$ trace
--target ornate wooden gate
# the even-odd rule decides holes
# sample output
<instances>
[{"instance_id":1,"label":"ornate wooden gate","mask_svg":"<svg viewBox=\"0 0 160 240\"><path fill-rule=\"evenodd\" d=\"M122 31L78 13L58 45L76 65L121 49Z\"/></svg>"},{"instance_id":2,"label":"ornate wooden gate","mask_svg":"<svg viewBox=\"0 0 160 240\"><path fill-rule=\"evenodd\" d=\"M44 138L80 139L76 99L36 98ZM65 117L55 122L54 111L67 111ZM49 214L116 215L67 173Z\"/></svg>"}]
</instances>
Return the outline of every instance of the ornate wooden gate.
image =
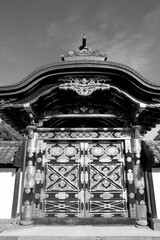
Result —
<instances>
[{"instance_id":1,"label":"ornate wooden gate","mask_svg":"<svg viewBox=\"0 0 160 240\"><path fill-rule=\"evenodd\" d=\"M123 142L113 142L93 141L91 142L55 142L47 143L46 152L47 163L45 165L46 176L45 185L45 191L46 195L45 204L45 214L54 217L77 217L81 218L102 217L127 216L127 212L125 178L124 165L123 146Z\"/></svg>"}]
</instances>

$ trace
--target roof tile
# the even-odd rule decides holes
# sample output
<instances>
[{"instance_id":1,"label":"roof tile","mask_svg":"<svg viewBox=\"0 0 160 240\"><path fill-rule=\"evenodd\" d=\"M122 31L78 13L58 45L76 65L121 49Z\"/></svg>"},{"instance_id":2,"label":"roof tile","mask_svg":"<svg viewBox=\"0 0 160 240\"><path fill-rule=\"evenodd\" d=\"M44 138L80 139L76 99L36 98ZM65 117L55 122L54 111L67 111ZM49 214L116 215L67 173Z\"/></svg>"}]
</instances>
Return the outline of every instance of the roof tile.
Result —
<instances>
[{"instance_id":1,"label":"roof tile","mask_svg":"<svg viewBox=\"0 0 160 240\"><path fill-rule=\"evenodd\" d=\"M148 148L152 153L154 157L155 161L155 163L160 163L160 141L145 141L146 144Z\"/></svg>"},{"instance_id":2,"label":"roof tile","mask_svg":"<svg viewBox=\"0 0 160 240\"><path fill-rule=\"evenodd\" d=\"M18 150L18 149L22 143L21 141L0 141L0 164L8 164L13 163L14 158L16 153Z\"/></svg>"}]
</instances>

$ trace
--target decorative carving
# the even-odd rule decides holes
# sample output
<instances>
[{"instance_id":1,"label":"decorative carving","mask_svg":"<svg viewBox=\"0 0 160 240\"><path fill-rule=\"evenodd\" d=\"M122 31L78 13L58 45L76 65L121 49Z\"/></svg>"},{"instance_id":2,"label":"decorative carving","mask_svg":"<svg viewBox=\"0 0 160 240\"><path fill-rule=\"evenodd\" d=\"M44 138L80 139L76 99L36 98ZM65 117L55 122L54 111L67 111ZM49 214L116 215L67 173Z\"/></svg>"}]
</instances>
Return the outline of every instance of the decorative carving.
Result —
<instances>
[{"instance_id":1,"label":"decorative carving","mask_svg":"<svg viewBox=\"0 0 160 240\"><path fill-rule=\"evenodd\" d=\"M65 148L64 151L65 155L69 157L73 156L77 153L77 149L76 148L72 146L69 146Z\"/></svg>"},{"instance_id":2,"label":"decorative carving","mask_svg":"<svg viewBox=\"0 0 160 240\"><path fill-rule=\"evenodd\" d=\"M72 132L71 134L71 138L95 138L99 135L95 132Z\"/></svg>"},{"instance_id":3,"label":"decorative carving","mask_svg":"<svg viewBox=\"0 0 160 240\"><path fill-rule=\"evenodd\" d=\"M147 104L147 107L154 108L160 108L160 103L155 103L157 104Z\"/></svg>"},{"instance_id":4,"label":"decorative carving","mask_svg":"<svg viewBox=\"0 0 160 240\"><path fill-rule=\"evenodd\" d=\"M12 98L5 100L6 99L1 99L0 101L0 105L2 108L17 107L22 106L22 104L20 104L16 103L17 98L16 100L16 98Z\"/></svg>"},{"instance_id":5,"label":"decorative carving","mask_svg":"<svg viewBox=\"0 0 160 240\"><path fill-rule=\"evenodd\" d=\"M54 132L39 132L39 139L86 139L90 138L105 139L110 138L114 139L119 138L125 139L123 138L130 138L130 134L128 133L118 132L112 131L114 132L106 131L83 131L85 132L79 131L56 131Z\"/></svg>"},{"instance_id":6,"label":"decorative carving","mask_svg":"<svg viewBox=\"0 0 160 240\"><path fill-rule=\"evenodd\" d=\"M130 214L132 217L136 217L136 204L129 204Z\"/></svg>"},{"instance_id":7,"label":"decorative carving","mask_svg":"<svg viewBox=\"0 0 160 240\"><path fill-rule=\"evenodd\" d=\"M130 193L129 197L130 195L130 199L131 197L132 199L136 196L135 195L134 193Z\"/></svg>"},{"instance_id":8,"label":"decorative carving","mask_svg":"<svg viewBox=\"0 0 160 240\"><path fill-rule=\"evenodd\" d=\"M26 194L29 194L31 190L30 188L26 188L25 191Z\"/></svg>"},{"instance_id":9,"label":"decorative carving","mask_svg":"<svg viewBox=\"0 0 160 240\"><path fill-rule=\"evenodd\" d=\"M127 162L131 162L132 160L132 158L131 157L127 157Z\"/></svg>"},{"instance_id":10,"label":"decorative carving","mask_svg":"<svg viewBox=\"0 0 160 240\"><path fill-rule=\"evenodd\" d=\"M84 113L87 112L88 108L84 106L79 109ZM93 112L90 113L93 113L94 111L94 110L93 108Z\"/></svg>"},{"instance_id":11,"label":"decorative carving","mask_svg":"<svg viewBox=\"0 0 160 240\"><path fill-rule=\"evenodd\" d=\"M36 207L36 204L33 204L33 208L32 213L33 211L33 216L38 217L40 216L40 205L39 203ZM36 197L35 196L35 198L36 198ZM37 197L37 199L38 199L38 198Z\"/></svg>"},{"instance_id":12,"label":"decorative carving","mask_svg":"<svg viewBox=\"0 0 160 240\"><path fill-rule=\"evenodd\" d=\"M72 109L67 109L69 110L69 114L85 114L83 113L90 114L100 114L101 106L98 106L100 107L96 109L95 107L89 107L91 106L88 107L87 105L87 107L83 105L82 107L74 107L74 109L70 108Z\"/></svg>"},{"instance_id":13,"label":"decorative carving","mask_svg":"<svg viewBox=\"0 0 160 240\"><path fill-rule=\"evenodd\" d=\"M129 215L132 219L133 218L136 216L135 201L135 188L134 183L133 166L133 156L131 146L131 140L127 139L125 141L125 150L126 164L127 180L127 191L128 197Z\"/></svg>"},{"instance_id":14,"label":"decorative carving","mask_svg":"<svg viewBox=\"0 0 160 240\"><path fill-rule=\"evenodd\" d=\"M85 193L85 199L87 203L91 198L95 197L93 196L95 195L90 192L86 190Z\"/></svg>"},{"instance_id":15,"label":"decorative carving","mask_svg":"<svg viewBox=\"0 0 160 240\"><path fill-rule=\"evenodd\" d=\"M37 158L37 162L39 163L42 162L42 158L38 157L40 158Z\"/></svg>"},{"instance_id":16,"label":"decorative carving","mask_svg":"<svg viewBox=\"0 0 160 240\"><path fill-rule=\"evenodd\" d=\"M31 166L27 166L26 168L25 177L24 188L33 188L33 187L35 183L35 167L30 165Z\"/></svg>"},{"instance_id":17,"label":"decorative carving","mask_svg":"<svg viewBox=\"0 0 160 240\"><path fill-rule=\"evenodd\" d=\"M40 194L38 193L35 194L35 199L39 199L40 198Z\"/></svg>"},{"instance_id":18,"label":"decorative carving","mask_svg":"<svg viewBox=\"0 0 160 240\"><path fill-rule=\"evenodd\" d=\"M55 197L62 200L63 199L65 199L69 197L69 194L68 194L64 192L57 192L59 193L55 194Z\"/></svg>"},{"instance_id":19,"label":"decorative carving","mask_svg":"<svg viewBox=\"0 0 160 240\"><path fill-rule=\"evenodd\" d=\"M44 177L44 173L40 171L42 170L38 169L37 168L37 172L35 174L35 178L36 184L39 184L40 182L43 183Z\"/></svg>"},{"instance_id":20,"label":"decorative carving","mask_svg":"<svg viewBox=\"0 0 160 240\"><path fill-rule=\"evenodd\" d=\"M84 190L83 189L77 194L75 194L75 197L79 199L80 201L81 199L81 203L84 203Z\"/></svg>"},{"instance_id":21,"label":"decorative carving","mask_svg":"<svg viewBox=\"0 0 160 240\"><path fill-rule=\"evenodd\" d=\"M111 145L107 147L105 151L108 156L112 156L112 157L117 155L120 151L120 150L117 146Z\"/></svg>"},{"instance_id":22,"label":"decorative carving","mask_svg":"<svg viewBox=\"0 0 160 240\"><path fill-rule=\"evenodd\" d=\"M57 159L58 162L60 162L64 160L65 163L67 161L65 160L74 159L78 159L80 155L80 152L79 145L75 143L76 144L72 143L74 144L47 144L46 153L47 160L48 159Z\"/></svg>"},{"instance_id":23,"label":"decorative carving","mask_svg":"<svg viewBox=\"0 0 160 240\"><path fill-rule=\"evenodd\" d=\"M98 90L108 90L110 89L110 85L103 82L103 80L98 79L98 80L95 78L73 78L67 81L69 82L61 84L60 84L59 88L65 90L71 90L75 91L78 95L85 96L89 96L94 92Z\"/></svg>"},{"instance_id":24,"label":"decorative carving","mask_svg":"<svg viewBox=\"0 0 160 240\"><path fill-rule=\"evenodd\" d=\"M77 191L78 189L78 179L77 181L78 173L78 166L74 166L68 165L66 167L61 165L61 164L53 166L54 165L48 164L47 174L46 179L47 177L47 186L46 186L49 191L58 191L56 190L63 191Z\"/></svg>"},{"instance_id":25,"label":"decorative carving","mask_svg":"<svg viewBox=\"0 0 160 240\"><path fill-rule=\"evenodd\" d=\"M46 177L45 193L47 197L44 202L45 204L45 213L49 216L59 217L76 216L81 210L79 209L81 205L81 200L77 199L76 195L80 192L79 175L80 169L80 165L77 161L80 157L80 148L79 143L73 143L72 145L67 143L55 144L47 144L47 149L46 150L48 153L48 150L55 146L57 147L59 146L63 151L62 156L54 156L54 150L52 153L53 155L47 156L52 158L51 163L47 163L45 167L45 171L47 172ZM59 162L59 159L62 157L64 160L67 159L67 164L64 164L64 162ZM73 152L75 154L73 157Z\"/></svg>"},{"instance_id":26,"label":"decorative carving","mask_svg":"<svg viewBox=\"0 0 160 240\"><path fill-rule=\"evenodd\" d=\"M59 146L55 146L51 147L48 151L51 156L55 156L56 157L62 155L63 151L63 149Z\"/></svg>"},{"instance_id":27,"label":"decorative carving","mask_svg":"<svg viewBox=\"0 0 160 240\"><path fill-rule=\"evenodd\" d=\"M133 173L131 169L129 169L127 175L128 182L131 184L133 183Z\"/></svg>"},{"instance_id":28,"label":"decorative carving","mask_svg":"<svg viewBox=\"0 0 160 240\"><path fill-rule=\"evenodd\" d=\"M132 139L132 152L135 153L137 158L141 157L140 156L141 150L141 140L139 139Z\"/></svg>"},{"instance_id":29,"label":"decorative carving","mask_svg":"<svg viewBox=\"0 0 160 240\"><path fill-rule=\"evenodd\" d=\"M113 197L114 195L109 192L105 192L99 196L104 199L109 199Z\"/></svg>"},{"instance_id":30,"label":"decorative carving","mask_svg":"<svg viewBox=\"0 0 160 240\"><path fill-rule=\"evenodd\" d=\"M106 164L101 166L89 166L91 167L90 171L91 181L91 189L94 191L107 191L112 190L116 191L120 189L122 189L122 167L120 164L114 163L116 164L109 164L111 165Z\"/></svg>"},{"instance_id":31,"label":"decorative carving","mask_svg":"<svg viewBox=\"0 0 160 240\"><path fill-rule=\"evenodd\" d=\"M34 138L34 133L33 129L29 129L28 136L31 140L32 139Z\"/></svg>"},{"instance_id":32,"label":"decorative carving","mask_svg":"<svg viewBox=\"0 0 160 240\"><path fill-rule=\"evenodd\" d=\"M132 147L134 163L133 171L134 177L135 192L135 196L137 212L137 224L141 225L141 221L144 222L144 220L146 225L147 223L147 217L146 208L143 206L147 206L145 204L146 200L145 191L144 170L141 164L140 158L141 156L141 140L139 139L132 139Z\"/></svg>"},{"instance_id":33,"label":"decorative carving","mask_svg":"<svg viewBox=\"0 0 160 240\"><path fill-rule=\"evenodd\" d=\"M40 201L43 202L43 200L47 198L48 197L50 196L47 194L46 195L46 191L45 193L43 189L41 189L40 196Z\"/></svg>"},{"instance_id":34,"label":"decorative carving","mask_svg":"<svg viewBox=\"0 0 160 240\"><path fill-rule=\"evenodd\" d=\"M98 158L100 162L104 162L102 160L106 161L107 162L111 162L114 158L115 160L119 159L119 161L124 161L123 160L123 159L121 160L121 144L117 144L119 143L112 145L114 144L110 144L100 143L102 144L97 143L93 143L88 146L90 146L88 150L88 157L93 160Z\"/></svg>"},{"instance_id":35,"label":"decorative carving","mask_svg":"<svg viewBox=\"0 0 160 240\"><path fill-rule=\"evenodd\" d=\"M91 149L93 150L91 150L93 155L96 156L102 156L105 152L104 148L100 146L96 146Z\"/></svg>"}]
</instances>

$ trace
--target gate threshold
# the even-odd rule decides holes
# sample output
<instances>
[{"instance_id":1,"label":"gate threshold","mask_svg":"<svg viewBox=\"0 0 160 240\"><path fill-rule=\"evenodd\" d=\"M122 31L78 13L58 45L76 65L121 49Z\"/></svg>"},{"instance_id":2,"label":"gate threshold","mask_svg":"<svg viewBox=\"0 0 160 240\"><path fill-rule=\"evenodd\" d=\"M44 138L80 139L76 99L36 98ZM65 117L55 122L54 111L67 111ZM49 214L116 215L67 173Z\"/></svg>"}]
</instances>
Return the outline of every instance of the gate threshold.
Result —
<instances>
[{"instance_id":1,"label":"gate threshold","mask_svg":"<svg viewBox=\"0 0 160 240\"><path fill-rule=\"evenodd\" d=\"M119 217L109 218L72 218L63 218L47 217L43 217L45 218L40 218L34 219L34 225L135 225L136 219L132 218Z\"/></svg>"}]
</instances>

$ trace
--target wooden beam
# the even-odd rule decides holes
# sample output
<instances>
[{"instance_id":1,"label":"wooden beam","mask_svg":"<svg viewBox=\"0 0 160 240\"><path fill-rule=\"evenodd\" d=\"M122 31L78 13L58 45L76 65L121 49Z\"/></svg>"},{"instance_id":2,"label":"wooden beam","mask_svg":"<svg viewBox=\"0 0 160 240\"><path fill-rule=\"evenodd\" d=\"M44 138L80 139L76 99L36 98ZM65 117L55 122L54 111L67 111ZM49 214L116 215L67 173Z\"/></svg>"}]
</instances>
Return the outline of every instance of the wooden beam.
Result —
<instances>
[{"instance_id":1,"label":"wooden beam","mask_svg":"<svg viewBox=\"0 0 160 240\"><path fill-rule=\"evenodd\" d=\"M52 118L117 118L117 116L113 114L56 114L51 117Z\"/></svg>"},{"instance_id":2,"label":"wooden beam","mask_svg":"<svg viewBox=\"0 0 160 240\"><path fill-rule=\"evenodd\" d=\"M110 131L116 131L123 132L121 131L126 132L130 132L131 130L131 128L45 128L37 127L37 131L40 132L47 131L45 132L50 131L63 131L61 132L66 131L83 131L81 132L86 131L84 132L89 131L98 131L100 132L107 131L105 132Z\"/></svg>"}]
</instances>

